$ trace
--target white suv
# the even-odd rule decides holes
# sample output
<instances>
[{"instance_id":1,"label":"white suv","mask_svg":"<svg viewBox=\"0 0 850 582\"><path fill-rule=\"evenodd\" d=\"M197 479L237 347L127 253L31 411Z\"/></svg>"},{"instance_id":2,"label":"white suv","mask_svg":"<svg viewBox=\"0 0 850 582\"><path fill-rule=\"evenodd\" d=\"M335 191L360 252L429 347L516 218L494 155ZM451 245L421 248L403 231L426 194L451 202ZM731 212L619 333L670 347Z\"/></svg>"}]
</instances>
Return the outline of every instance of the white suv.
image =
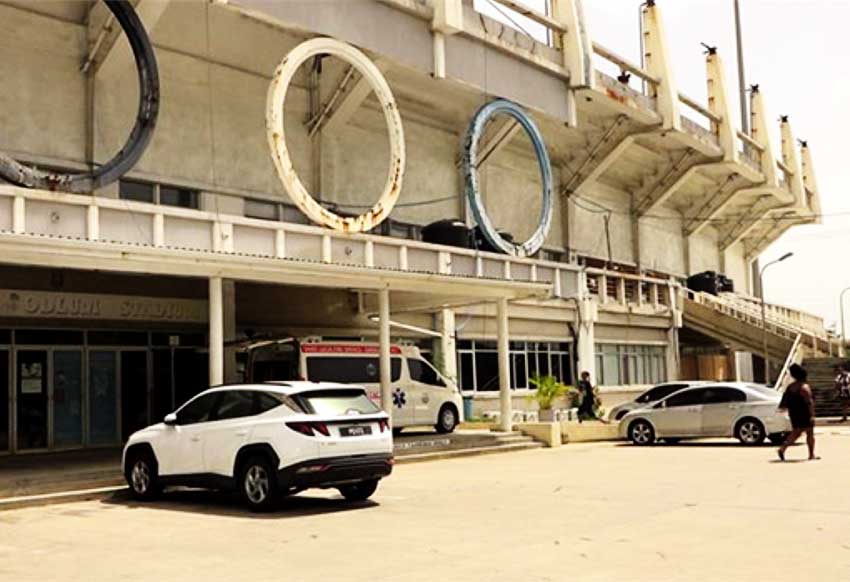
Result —
<instances>
[{"instance_id":1,"label":"white suv","mask_svg":"<svg viewBox=\"0 0 850 582\"><path fill-rule=\"evenodd\" d=\"M390 474L393 466L393 445L388 416L371 401L362 387L330 383L283 382L216 387L201 393L159 423L132 434L123 451L122 468L132 494L139 499L153 499L165 486L174 485L237 490L251 509L269 509L278 494L292 494L308 488L337 488L347 500L364 500L374 493L380 479Z\"/></svg>"}]
</instances>

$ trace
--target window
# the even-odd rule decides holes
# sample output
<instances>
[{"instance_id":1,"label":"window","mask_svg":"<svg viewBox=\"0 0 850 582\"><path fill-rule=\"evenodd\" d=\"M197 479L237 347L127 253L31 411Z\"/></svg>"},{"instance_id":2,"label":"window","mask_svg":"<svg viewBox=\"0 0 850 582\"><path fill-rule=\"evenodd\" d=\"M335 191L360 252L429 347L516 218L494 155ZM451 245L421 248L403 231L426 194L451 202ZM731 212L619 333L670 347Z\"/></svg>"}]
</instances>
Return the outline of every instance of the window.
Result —
<instances>
[{"instance_id":1,"label":"window","mask_svg":"<svg viewBox=\"0 0 850 582\"><path fill-rule=\"evenodd\" d=\"M221 394L219 391L202 395L189 402L178 411L177 417L178 424L183 425L205 422L209 420L213 409Z\"/></svg>"},{"instance_id":2,"label":"window","mask_svg":"<svg viewBox=\"0 0 850 582\"><path fill-rule=\"evenodd\" d=\"M276 203L268 202L257 200L246 199L244 202L244 214L246 217L274 221L279 220L279 205Z\"/></svg>"},{"instance_id":3,"label":"window","mask_svg":"<svg viewBox=\"0 0 850 582\"><path fill-rule=\"evenodd\" d=\"M656 386L643 394L635 401L642 403L654 402L662 399L677 391L688 387L684 384L667 384L660 386Z\"/></svg>"},{"instance_id":4,"label":"window","mask_svg":"<svg viewBox=\"0 0 850 582\"><path fill-rule=\"evenodd\" d=\"M155 188L154 184L127 180L121 180L119 183L119 195L121 199L128 200L151 203L155 203Z\"/></svg>"},{"instance_id":5,"label":"window","mask_svg":"<svg viewBox=\"0 0 850 582\"><path fill-rule=\"evenodd\" d=\"M609 386L630 385L647 385L658 384L667 380L666 361L666 346L623 344L596 344L597 382L601 385Z\"/></svg>"},{"instance_id":6,"label":"window","mask_svg":"<svg viewBox=\"0 0 850 582\"><path fill-rule=\"evenodd\" d=\"M666 400L666 407L680 407L698 405L704 404L704 389L692 389L690 390L686 390L672 396Z\"/></svg>"},{"instance_id":7,"label":"window","mask_svg":"<svg viewBox=\"0 0 850 582\"><path fill-rule=\"evenodd\" d=\"M359 383L364 384L380 382L380 371L379 358L366 357L309 356L307 360L307 373L309 381L320 382ZM401 359L395 356L391 361L391 379L394 383L401 378Z\"/></svg>"},{"instance_id":8,"label":"window","mask_svg":"<svg viewBox=\"0 0 850 582\"><path fill-rule=\"evenodd\" d=\"M293 411L298 412L305 412L290 396L278 393L256 392L256 414L262 414L280 406L285 405Z\"/></svg>"},{"instance_id":9,"label":"window","mask_svg":"<svg viewBox=\"0 0 850 582\"><path fill-rule=\"evenodd\" d=\"M509 346L510 354L510 384L513 389L530 389L529 379L537 375L550 375L567 384L572 383L572 366L570 343L512 341ZM496 342L481 340L460 340L458 344L459 374L459 385L462 391L491 392L499 391L498 359L498 350Z\"/></svg>"},{"instance_id":10,"label":"window","mask_svg":"<svg viewBox=\"0 0 850 582\"><path fill-rule=\"evenodd\" d=\"M734 402L742 402L746 401L746 394L740 390L728 387L715 387L706 389L704 402L707 404L718 404Z\"/></svg>"},{"instance_id":11,"label":"window","mask_svg":"<svg viewBox=\"0 0 850 582\"><path fill-rule=\"evenodd\" d=\"M199 208L199 193L195 190L174 186L123 179L119 183L119 195L120 199L194 209Z\"/></svg>"},{"instance_id":12,"label":"window","mask_svg":"<svg viewBox=\"0 0 850 582\"><path fill-rule=\"evenodd\" d=\"M295 397L304 404L304 407L311 413L319 415L340 416L355 414L373 414L381 410L372 402L362 390L341 389L343 390L328 390L308 392Z\"/></svg>"},{"instance_id":13,"label":"window","mask_svg":"<svg viewBox=\"0 0 850 582\"><path fill-rule=\"evenodd\" d=\"M196 209L199 207L198 200L198 192L182 188L160 185L159 188L159 203L165 205Z\"/></svg>"},{"instance_id":14,"label":"window","mask_svg":"<svg viewBox=\"0 0 850 582\"><path fill-rule=\"evenodd\" d=\"M239 418L253 415L255 410L254 399L254 392L245 390L231 390L223 393L220 403L218 405L214 420L223 420Z\"/></svg>"},{"instance_id":15,"label":"window","mask_svg":"<svg viewBox=\"0 0 850 582\"><path fill-rule=\"evenodd\" d=\"M416 359L408 359L408 368L411 379L428 385L445 387L445 383L434 368L424 361Z\"/></svg>"}]
</instances>

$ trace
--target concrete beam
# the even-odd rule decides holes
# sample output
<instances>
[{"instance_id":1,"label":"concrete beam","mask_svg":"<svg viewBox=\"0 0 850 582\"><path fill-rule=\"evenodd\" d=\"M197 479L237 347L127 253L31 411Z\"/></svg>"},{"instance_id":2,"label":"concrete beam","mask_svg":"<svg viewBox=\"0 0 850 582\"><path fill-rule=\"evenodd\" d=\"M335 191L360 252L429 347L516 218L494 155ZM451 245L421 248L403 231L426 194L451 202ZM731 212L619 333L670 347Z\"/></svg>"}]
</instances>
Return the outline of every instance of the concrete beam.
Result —
<instances>
[{"instance_id":1,"label":"concrete beam","mask_svg":"<svg viewBox=\"0 0 850 582\"><path fill-rule=\"evenodd\" d=\"M125 68L134 59L128 42L119 42L118 38L122 33L120 26L113 20L107 19L102 30L104 34L102 42L93 46L88 60L92 61L89 69L96 75L109 76ZM171 0L138 0L135 9L149 36L151 35L160 19L169 5ZM90 27L89 34L91 38L92 31ZM209 9L208 5L205 9Z\"/></svg>"},{"instance_id":2,"label":"concrete beam","mask_svg":"<svg viewBox=\"0 0 850 582\"><path fill-rule=\"evenodd\" d=\"M679 93L672 64L671 54L667 42L667 38L661 13L659 6L654 2L646 2L641 9L641 17L643 21L645 60L645 68L648 73L659 80L658 84L648 83L652 95L656 100L658 111L662 118L662 125L664 130L681 130L681 118Z\"/></svg>"},{"instance_id":3,"label":"concrete beam","mask_svg":"<svg viewBox=\"0 0 850 582\"><path fill-rule=\"evenodd\" d=\"M732 122L732 109L729 100L724 66L720 56L712 47L706 56L708 92L708 108L720 121L712 121L712 130L718 137L719 143L724 152L723 161L737 163L739 159L736 130Z\"/></svg>"},{"instance_id":4,"label":"concrete beam","mask_svg":"<svg viewBox=\"0 0 850 582\"><path fill-rule=\"evenodd\" d=\"M772 147L767 125L767 121L763 96L758 85L754 85L751 90L750 104L751 118L751 138L762 146L763 150L761 154L761 170L764 177L766 187L779 188L779 178Z\"/></svg>"},{"instance_id":5,"label":"concrete beam","mask_svg":"<svg viewBox=\"0 0 850 582\"><path fill-rule=\"evenodd\" d=\"M760 220L765 218L766 214L780 206L774 195L764 190L764 194L744 212L726 233L719 243L720 250L724 251L742 240L750 234L756 227L760 225Z\"/></svg>"},{"instance_id":6,"label":"concrete beam","mask_svg":"<svg viewBox=\"0 0 850 582\"><path fill-rule=\"evenodd\" d=\"M822 223L821 215L822 211L819 188L817 182L810 148L807 141L801 141L801 170L809 208L815 215L815 219L818 224Z\"/></svg>"},{"instance_id":7,"label":"concrete beam","mask_svg":"<svg viewBox=\"0 0 850 582\"><path fill-rule=\"evenodd\" d=\"M479 168L485 164L489 158L493 156L510 142L522 128L513 118L505 118L497 121L493 128L487 134L479 147L479 153L478 166Z\"/></svg>"},{"instance_id":8,"label":"concrete beam","mask_svg":"<svg viewBox=\"0 0 850 582\"><path fill-rule=\"evenodd\" d=\"M802 208L807 208L807 202L805 194L804 183L794 137L788 116L782 116L780 126L782 145L782 160L785 167L789 169L792 174L785 177L788 181L795 206Z\"/></svg>"},{"instance_id":9,"label":"concrete beam","mask_svg":"<svg viewBox=\"0 0 850 582\"><path fill-rule=\"evenodd\" d=\"M625 115L620 115L600 137L596 138L596 142L590 149L587 155L565 183L562 191L567 195L577 192L587 183L591 183L596 180L624 154L635 140L635 134L630 134L626 123L628 119Z\"/></svg>"},{"instance_id":10,"label":"concrete beam","mask_svg":"<svg viewBox=\"0 0 850 582\"><path fill-rule=\"evenodd\" d=\"M698 233L725 210L746 185L744 181L733 173L713 194L706 197L702 203L694 206L692 210L686 213L683 228L686 236L692 236Z\"/></svg>"},{"instance_id":11,"label":"concrete beam","mask_svg":"<svg viewBox=\"0 0 850 582\"><path fill-rule=\"evenodd\" d=\"M327 113L323 122L316 131L322 130L332 133L338 131L351 120L361 105L372 92L372 88L366 79L361 76L352 84L344 77L336 91L342 90L332 107ZM388 62L378 59L373 62L383 74L390 68Z\"/></svg>"},{"instance_id":12,"label":"concrete beam","mask_svg":"<svg viewBox=\"0 0 850 582\"><path fill-rule=\"evenodd\" d=\"M634 196L635 203L634 210L636 216L642 217L661 205L670 198L699 171L704 168L714 165L714 163L694 163L693 158L698 155L696 151L689 149L677 159L672 161L659 173L659 177L653 181L646 183Z\"/></svg>"}]
</instances>

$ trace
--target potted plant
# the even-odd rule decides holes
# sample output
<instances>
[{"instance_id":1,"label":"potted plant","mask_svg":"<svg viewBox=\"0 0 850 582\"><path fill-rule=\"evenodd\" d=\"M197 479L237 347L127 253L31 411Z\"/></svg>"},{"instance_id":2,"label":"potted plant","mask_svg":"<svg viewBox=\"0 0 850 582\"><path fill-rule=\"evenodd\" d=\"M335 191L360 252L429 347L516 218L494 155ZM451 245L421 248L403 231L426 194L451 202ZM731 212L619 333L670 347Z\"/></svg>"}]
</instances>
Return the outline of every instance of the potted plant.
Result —
<instances>
[{"instance_id":1,"label":"potted plant","mask_svg":"<svg viewBox=\"0 0 850 582\"><path fill-rule=\"evenodd\" d=\"M538 404L539 410L538 417L541 422L550 422L554 421L554 412L552 407L555 400L566 395L575 389L566 385L550 375L544 376L536 375L529 380L536 392L528 396L528 400L535 400Z\"/></svg>"}]
</instances>

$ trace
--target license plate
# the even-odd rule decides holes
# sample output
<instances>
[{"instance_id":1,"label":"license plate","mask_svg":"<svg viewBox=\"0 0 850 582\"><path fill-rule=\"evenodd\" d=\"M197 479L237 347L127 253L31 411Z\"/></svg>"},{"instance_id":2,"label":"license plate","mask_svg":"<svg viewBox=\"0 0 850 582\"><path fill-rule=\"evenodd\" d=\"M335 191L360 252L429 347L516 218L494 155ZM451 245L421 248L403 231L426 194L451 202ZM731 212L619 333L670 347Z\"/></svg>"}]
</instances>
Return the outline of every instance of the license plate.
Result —
<instances>
[{"instance_id":1,"label":"license plate","mask_svg":"<svg viewBox=\"0 0 850 582\"><path fill-rule=\"evenodd\" d=\"M372 433L370 426L350 426L348 427L341 427L340 432L341 436L345 437L349 437L369 435Z\"/></svg>"}]
</instances>

